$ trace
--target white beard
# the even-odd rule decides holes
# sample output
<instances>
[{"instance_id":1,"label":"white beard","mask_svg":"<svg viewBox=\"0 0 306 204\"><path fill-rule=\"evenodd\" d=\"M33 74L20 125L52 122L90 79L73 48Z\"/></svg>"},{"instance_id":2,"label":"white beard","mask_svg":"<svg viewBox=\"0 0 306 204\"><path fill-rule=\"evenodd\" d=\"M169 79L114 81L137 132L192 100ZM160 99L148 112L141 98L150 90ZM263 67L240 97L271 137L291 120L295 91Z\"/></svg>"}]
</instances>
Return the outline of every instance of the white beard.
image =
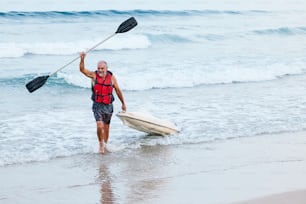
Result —
<instances>
[{"instance_id":1,"label":"white beard","mask_svg":"<svg viewBox=\"0 0 306 204\"><path fill-rule=\"evenodd\" d=\"M103 72L98 72L100 71L97 72L100 77L104 77L105 75L105 73Z\"/></svg>"}]
</instances>

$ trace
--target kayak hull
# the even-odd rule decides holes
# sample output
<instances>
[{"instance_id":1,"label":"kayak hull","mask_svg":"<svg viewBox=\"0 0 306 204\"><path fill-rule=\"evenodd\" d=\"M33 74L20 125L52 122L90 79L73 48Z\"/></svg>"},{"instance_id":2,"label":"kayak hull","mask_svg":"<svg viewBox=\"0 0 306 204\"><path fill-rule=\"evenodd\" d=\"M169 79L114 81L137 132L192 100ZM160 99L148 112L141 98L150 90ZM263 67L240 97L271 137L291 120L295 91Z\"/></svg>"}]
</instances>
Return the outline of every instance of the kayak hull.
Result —
<instances>
[{"instance_id":1,"label":"kayak hull","mask_svg":"<svg viewBox=\"0 0 306 204\"><path fill-rule=\"evenodd\" d=\"M179 132L179 129L172 123L171 122L160 119L148 114L149 113L133 112L119 112L119 113L115 115L120 118L124 125L142 132L148 133L152 135L170 135Z\"/></svg>"}]
</instances>

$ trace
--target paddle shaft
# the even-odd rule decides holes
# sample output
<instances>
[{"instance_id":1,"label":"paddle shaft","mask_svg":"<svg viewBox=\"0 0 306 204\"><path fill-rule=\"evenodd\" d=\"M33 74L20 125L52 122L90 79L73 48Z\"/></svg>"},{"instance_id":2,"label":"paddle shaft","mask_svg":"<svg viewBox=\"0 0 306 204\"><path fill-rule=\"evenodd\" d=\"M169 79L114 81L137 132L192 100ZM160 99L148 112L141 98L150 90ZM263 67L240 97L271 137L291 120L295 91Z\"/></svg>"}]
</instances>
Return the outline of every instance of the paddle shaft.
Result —
<instances>
[{"instance_id":1,"label":"paddle shaft","mask_svg":"<svg viewBox=\"0 0 306 204\"><path fill-rule=\"evenodd\" d=\"M98 43L86 51L85 53L87 53L91 51L103 43L111 38L117 34L118 33L114 33L102 41ZM48 75L51 76L65 68L69 65L71 64L80 58L80 56L77 57L73 59L73 60L61 67L57 70L50 74Z\"/></svg>"},{"instance_id":2,"label":"paddle shaft","mask_svg":"<svg viewBox=\"0 0 306 204\"><path fill-rule=\"evenodd\" d=\"M75 61L81 57L79 56L74 59L60 68L54 72L48 75L37 77L26 84L26 86L27 90L31 93L43 86L46 82L48 78L66 67L71 64ZM135 18L133 17L131 17L125 21L122 23L121 23L116 32L111 35L104 40L95 45L86 51L85 53L87 53L94 49L117 34L118 33L123 33L127 32L137 26L137 22Z\"/></svg>"}]
</instances>

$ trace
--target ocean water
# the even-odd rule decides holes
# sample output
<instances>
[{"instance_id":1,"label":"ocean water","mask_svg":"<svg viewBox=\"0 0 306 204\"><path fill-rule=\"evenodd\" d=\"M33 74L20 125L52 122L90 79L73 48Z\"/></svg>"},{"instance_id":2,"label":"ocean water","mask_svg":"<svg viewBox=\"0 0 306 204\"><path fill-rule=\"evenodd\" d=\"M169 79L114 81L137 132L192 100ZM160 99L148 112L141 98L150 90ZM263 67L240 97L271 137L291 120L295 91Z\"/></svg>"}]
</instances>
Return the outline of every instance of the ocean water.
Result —
<instances>
[{"instance_id":1,"label":"ocean water","mask_svg":"<svg viewBox=\"0 0 306 204\"><path fill-rule=\"evenodd\" d=\"M134 15L139 25L129 32L117 35L87 55L86 60L86 67L95 71L97 62L102 59L107 61L111 70L115 75L123 92L127 105L127 110L148 112L158 117L174 122L182 130L178 134L168 137L149 136L123 126L120 120L114 115L112 119L110 141L121 153L133 151L143 146L205 144L211 144L220 141L244 137L258 137L264 134L301 131L306 129L306 22L306 4L302 1L236 1L232 4L194 0L188 3L175 1L143 3L139 1L133 1L122 3L107 1L103 4L97 1L87 2L77 1L73 3L68 0L57 3L46 1L42 4L33 0L26 4L16 0L0 5L0 64L0 166L50 160L61 157L97 153L97 142L94 119L91 111L90 88L90 81L79 72L77 61L48 80L46 84L34 93L28 93L24 85L37 76L49 74L76 57L82 51L86 50L115 32L120 23ZM117 97L115 104L115 113L119 112L121 105Z\"/></svg>"}]
</instances>

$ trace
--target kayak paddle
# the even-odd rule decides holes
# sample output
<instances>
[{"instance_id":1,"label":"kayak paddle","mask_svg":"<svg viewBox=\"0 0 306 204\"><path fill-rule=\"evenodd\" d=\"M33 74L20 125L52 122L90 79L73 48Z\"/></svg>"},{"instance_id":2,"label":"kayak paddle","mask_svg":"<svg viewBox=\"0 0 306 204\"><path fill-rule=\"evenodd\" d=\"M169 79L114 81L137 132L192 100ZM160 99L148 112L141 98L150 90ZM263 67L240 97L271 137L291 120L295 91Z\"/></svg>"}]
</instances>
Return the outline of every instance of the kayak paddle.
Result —
<instances>
[{"instance_id":1,"label":"kayak paddle","mask_svg":"<svg viewBox=\"0 0 306 204\"><path fill-rule=\"evenodd\" d=\"M43 86L45 84L49 77L53 75L66 67L81 57L79 56L74 59L60 68L54 72L48 75L36 77L36 78L26 84L26 86L27 90L31 93ZM104 40L98 43L86 51L85 53L87 53L94 49L117 34L119 33L123 33L127 32L137 26L137 22L135 18L133 17L131 17L125 21L122 23L121 23L116 32L111 35Z\"/></svg>"}]
</instances>

